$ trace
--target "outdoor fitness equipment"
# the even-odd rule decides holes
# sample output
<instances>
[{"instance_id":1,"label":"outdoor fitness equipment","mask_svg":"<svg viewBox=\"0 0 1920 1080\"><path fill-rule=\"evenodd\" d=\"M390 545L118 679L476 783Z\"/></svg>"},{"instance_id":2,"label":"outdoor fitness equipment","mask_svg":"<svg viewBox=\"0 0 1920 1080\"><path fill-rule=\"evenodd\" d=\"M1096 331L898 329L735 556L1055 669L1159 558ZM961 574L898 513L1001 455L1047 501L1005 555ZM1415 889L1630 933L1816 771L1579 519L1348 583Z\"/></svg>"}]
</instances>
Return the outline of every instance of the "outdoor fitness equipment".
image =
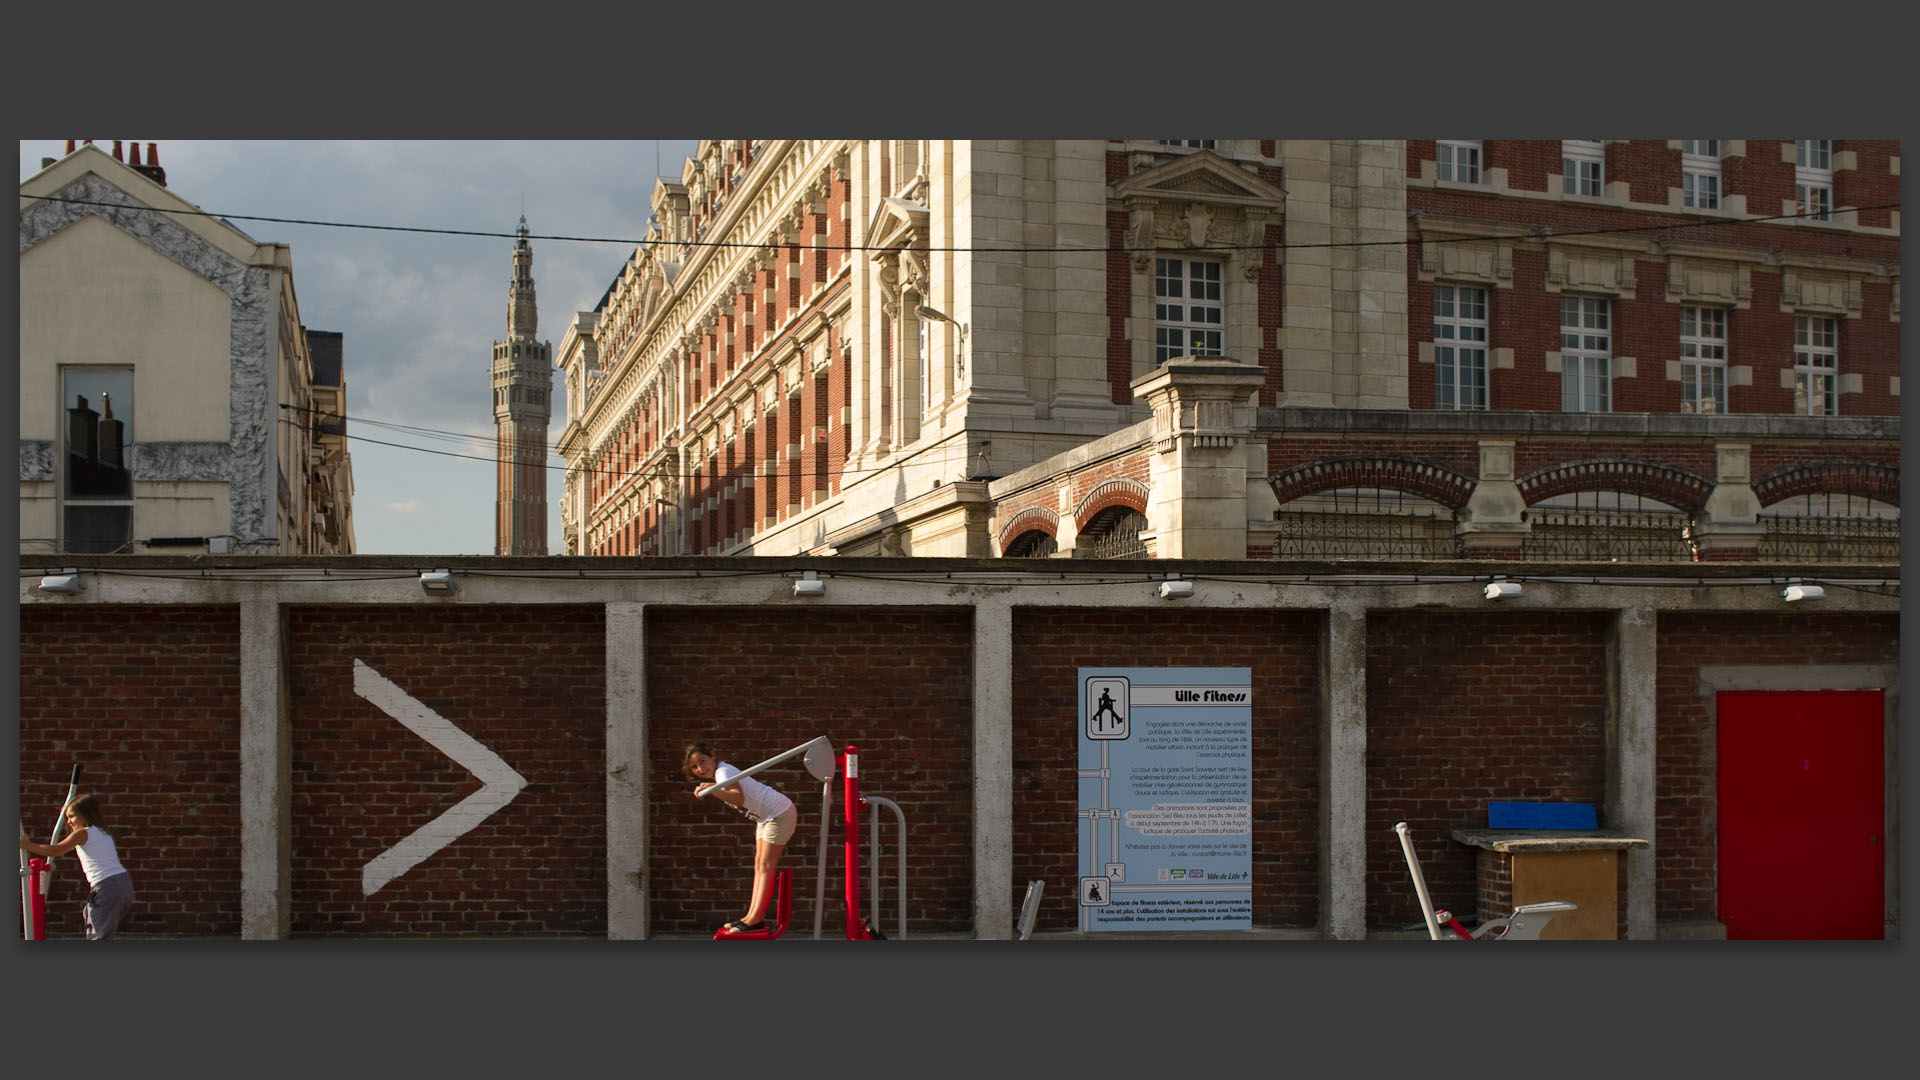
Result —
<instances>
[{"instance_id":1,"label":"outdoor fitness equipment","mask_svg":"<svg viewBox=\"0 0 1920 1080\"><path fill-rule=\"evenodd\" d=\"M50 878L51 860L43 857L31 857L23 849L20 854L20 871L21 905L24 940L44 940L46 899ZM82 765L77 762L73 767L67 794L58 813L48 844L58 843L65 826L65 813L76 797ZM19 831L25 835L23 823Z\"/></svg>"},{"instance_id":2,"label":"outdoor fitness equipment","mask_svg":"<svg viewBox=\"0 0 1920 1080\"><path fill-rule=\"evenodd\" d=\"M1398 836L1418 896L1431 940L1539 940L1541 932L1557 912L1576 910L1577 905L1568 901L1552 901L1516 906L1510 915L1490 920L1470 931L1444 909L1436 910L1432 904L1412 844L1407 824L1403 821L1395 824L1394 830ZM1440 926L1443 922L1448 926L1445 933Z\"/></svg>"},{"instance_id":3,"label":"outdoor fitness equipment","mask_svg":"<svg viewBox=\"0 0 1920 1080\"><path fill-rule=\"evenodd\" d=\"M847 940L874 940L886 937L878 929L879 880L877 860L872 869L873 921L858 918L860 905L858 813L860 806L873 807L872 842L878 846L878 810L883 805L892 810L899 824L899 937L905 939L905 816L896 802L879 796L860 796L858 781L858 750L850 744L840 760L845 792L843 819L845 826L845 936ZM808 773L821 782L823 803L817 871L813 938L821 939L824 912L826 852L836 763L830 740L823 735L747 768L725 782L706 789L701 795L709 794L802 753ZM786 932L790 922L791 870L782 868L776 876L776 916L772 927L748 933L730 932L723 928L715 933L714 940L774 940Z\"/></svg>"}]
</instances>

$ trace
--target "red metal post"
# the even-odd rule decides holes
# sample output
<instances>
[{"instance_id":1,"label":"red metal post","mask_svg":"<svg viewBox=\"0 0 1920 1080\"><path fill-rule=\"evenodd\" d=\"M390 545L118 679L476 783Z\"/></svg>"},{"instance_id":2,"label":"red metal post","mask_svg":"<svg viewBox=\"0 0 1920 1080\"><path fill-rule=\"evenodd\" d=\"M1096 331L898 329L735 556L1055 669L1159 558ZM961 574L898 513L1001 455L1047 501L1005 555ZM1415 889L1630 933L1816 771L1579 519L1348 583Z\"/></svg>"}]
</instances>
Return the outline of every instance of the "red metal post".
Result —
<instances>
[{"instance_id":1,"label":"red metal post","mask_svg":"<svg viewBox=\"0 0 1920 1080\"><path fill-rule=\"evenodd\" d=\"M846 748L842 763L842 770L844 778L843 821L845 828L845 940L863 940L869 938L859 916L859 816L862 803L859 793L857 747L850 744Z\"/></svg>"},{"instance_id":2,"label":"red metal post","mask_svg":"<svg viewBox=\"0 0 1920 1080\"><path fill-rule=\"evenodd\" d=\"M46 940L46 893L50 863L45 857L35 857L29 860L30 876L30 907L32 923L32 940Z\"/></svg>"}]
</instances>

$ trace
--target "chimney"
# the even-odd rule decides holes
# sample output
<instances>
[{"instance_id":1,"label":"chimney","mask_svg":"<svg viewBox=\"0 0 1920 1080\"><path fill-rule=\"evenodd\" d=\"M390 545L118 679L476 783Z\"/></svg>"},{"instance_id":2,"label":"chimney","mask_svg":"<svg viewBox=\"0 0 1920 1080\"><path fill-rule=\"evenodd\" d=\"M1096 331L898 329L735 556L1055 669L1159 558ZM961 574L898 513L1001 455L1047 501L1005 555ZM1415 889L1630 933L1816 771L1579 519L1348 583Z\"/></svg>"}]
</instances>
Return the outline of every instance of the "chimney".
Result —
<instances>
[{"instance_id":1,"label":"chimney","mask_svg":"<svg viewBox=\"0 0 1920 1080\"><path fill-rule=\"evenodd\" d=\"M141 165L140 150L140 145L138 141L132 141L129 146L128 164L137 167Z\"/></svg>"},{"instance_id":2,"label":"chimney","mask_svg":"<svg viewBox=\"0 0 1920 1080\"><path fill-rule=\"evenodd\" d=\"M147 146L146 164L140 164L139 142L133 142L131 167L161 187L166 187L166 175L158 161L157 144L149 142Z\"/></svg>"},{"instance_id":3,"label":"chimney","mask_svg":"<svg viewBox=\"0 0 1920 1080\"><path fill-rule=\"evenodd\" d=\"M72 154L76 149L76 140L69 139L65 141L65 154Z\"/></svg>"},{"instance_id":4,"label":"chimney","mask_svg":"<svg viewBox=\"0 0 1920 1080\"><path fill-rule=\"evenodd\" d=\"M114 140L112 153L113 157L116 161L123 161L123 140Z\"/></svg>"}]
</instances>

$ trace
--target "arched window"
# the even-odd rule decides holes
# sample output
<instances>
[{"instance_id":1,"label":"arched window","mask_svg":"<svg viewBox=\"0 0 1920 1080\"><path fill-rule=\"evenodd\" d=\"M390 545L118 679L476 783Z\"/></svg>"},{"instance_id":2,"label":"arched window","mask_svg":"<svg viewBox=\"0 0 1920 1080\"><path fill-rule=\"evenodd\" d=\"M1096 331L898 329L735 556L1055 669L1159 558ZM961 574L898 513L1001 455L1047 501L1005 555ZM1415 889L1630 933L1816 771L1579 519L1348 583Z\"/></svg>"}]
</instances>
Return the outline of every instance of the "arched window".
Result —
<instances>
[{"instance_id":1,"label":"arched window","mask_svg":"<svg viewBox=\"0 0 1920 1080\"><path fill-rule=\"evenodd\" d=\"M1022 533L1008 544L1003 554L1004 558L1043 558L1053 555L1058 549L1058 541L1054 536L1042 530L1034 529Z\"/></svg>"},{"instance_id":2,"label":"arched window","mask_svg":"<svg viewBox=\"0 0 1920 1080\"><path fill-rule=\"evenodd\" d=\"M1148 553L1141 533L1148 528L1148 519L1138 511L1126 506L1113 506L1100 511L1081 532L1079 547L1090 558L1146 558Z\"/></svg>"}]
</instances>

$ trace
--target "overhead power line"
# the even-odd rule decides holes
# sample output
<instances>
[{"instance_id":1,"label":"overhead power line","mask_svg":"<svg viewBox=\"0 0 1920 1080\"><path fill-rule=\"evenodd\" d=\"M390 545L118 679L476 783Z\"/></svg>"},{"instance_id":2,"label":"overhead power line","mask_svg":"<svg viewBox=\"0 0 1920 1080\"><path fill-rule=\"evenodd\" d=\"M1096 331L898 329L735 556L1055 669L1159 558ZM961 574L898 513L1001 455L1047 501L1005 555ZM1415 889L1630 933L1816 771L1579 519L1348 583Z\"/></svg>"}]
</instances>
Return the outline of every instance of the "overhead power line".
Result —
<instances>
[{"instance_id":1,"label":"overhead power line","mask_svg":"<svg viewBox=\"0 0 1920 1080\"><path fill-rule=\"evenodd\" d=\"M613 469L584 466L576 468L543 462L539 466L549 471L621 478L667 479L683 483L692 479L691 472L637 469ZM398 443L349 433L344 436L353 441L422 453L499 465L521 463L498 455L469 454ZM824 475L845 479L857 479L886 471L894 466L890 465L861 470L845 468L824 470L805 469L750 473L756 477L767 480ZM466 434L428 429L412 429L429 438L471 443L495 441L495 436ZM928 463L948 463L978 455L976 451L971 455L962 447L943 447L938 457L926 456L921 459ZM282 410L319 412L322 419L340 418L341 414L303 408L290 404L280 404ZM737 468L749 471L765 457L738 462ZM560 453L553 445L542 443L543 457ZM405 428L401 425L388 425L381 422L361 419L359 423ZM283 416L280 423L292 425L300 422ZM723 470L717 475L723 483L729 474ZM704 460L694 466L704 469Z\"/></svg>"},{"instance_id":2,"label":"overhead power line","mask_svg":"<svg viewBox=\"0 0 1920 1080\"><path fill-rule=\"evenodd\" d=\"M1553 231L1532 228L1503 235L1464 237L1457 242L1483 242L1509 240L1534 241L1617 234L1698 229L1802 219L1828 220L1837 214L1900 208L1899 202L1816 212L1812 211L1766 216L1658 223L1605 228ZM518 232L372 224L150 207L145 205L44 195L22 195L28 199L178 215L332 228L508 239L519 239ZM886 246L783 241L654 240L529 233L528 240L674 247L759 249L770 246L856 252L895 250ZM1110 244L1090 246L930 246L921 250L940 253L1011 254L1133 253L1161 249ZM1421 243L1420 237L1385 240L1306 242L1281 242L1269 244L1213 244L1185 247L1181 251L1292 250L1400 246ZM1675 212L1653 207L1624 207L1623 212Z\"/></svg>"}]
</instances>

